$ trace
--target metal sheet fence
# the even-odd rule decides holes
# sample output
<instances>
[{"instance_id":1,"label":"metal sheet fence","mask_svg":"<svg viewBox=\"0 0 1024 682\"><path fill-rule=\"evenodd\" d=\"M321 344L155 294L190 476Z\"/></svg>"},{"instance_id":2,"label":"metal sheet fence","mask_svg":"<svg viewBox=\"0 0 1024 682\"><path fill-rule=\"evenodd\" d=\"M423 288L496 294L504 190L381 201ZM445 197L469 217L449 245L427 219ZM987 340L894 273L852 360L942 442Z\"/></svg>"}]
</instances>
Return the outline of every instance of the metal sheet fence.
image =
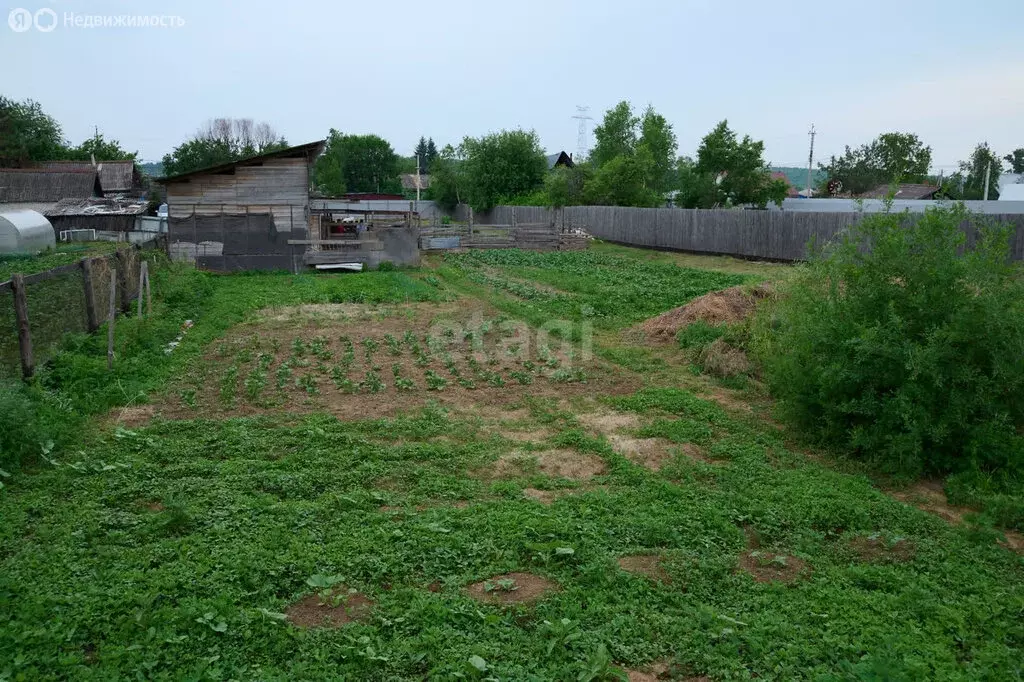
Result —
<instances>
[{"instance_id":1,"label":"metal sheet fence","mask_svg":"<svg viewBox=\"0 0 1024 682\"><path fill-rule=\"evenodd\" d=\"M94 331L108 317L110 278L116 272L116 310L123 313L129 311L131 302L138 298L141 263L150 259L139 246L125 248L107 256L89 257L77 263L22 277L25 304L23 313L28 323L29 352L26 356L19 333L19 317L16 304L16 290L14 280L0 283L0 378L14 378L31 375L36 367L54 357L66 335L70 333L88 333ZM166 248L162 240L158 243L150 243L149 253ZM91 291L93 301L91 311L88 295ZM26 357L31 360L26 369Z\"/></svg>"},{"instance_id":2,"label":"metal sheet fence","mask_svg":"<svg viewBox=\"0 0 1024 682\"><path fill-rule=\"evenodd\" d=\"M511 222L513 209L519 222L541 223L552 221L561 229L582 228L595 237L623 244L645 247L783 261L805 260L810 243L824 244L863 218L861 213L723 210L583 206L560 208L498 206L490 211L472 216L475 223L500 224ZM1013 260L1024 260L1024 214L990 214L982 217L986 221L1012 225L1016 232L1011 244ZM975 231L965 224L969 245L974 241ZM909 214L906 219L911 222L920 219L920 214Z\"/></svg>"}]
</instances>

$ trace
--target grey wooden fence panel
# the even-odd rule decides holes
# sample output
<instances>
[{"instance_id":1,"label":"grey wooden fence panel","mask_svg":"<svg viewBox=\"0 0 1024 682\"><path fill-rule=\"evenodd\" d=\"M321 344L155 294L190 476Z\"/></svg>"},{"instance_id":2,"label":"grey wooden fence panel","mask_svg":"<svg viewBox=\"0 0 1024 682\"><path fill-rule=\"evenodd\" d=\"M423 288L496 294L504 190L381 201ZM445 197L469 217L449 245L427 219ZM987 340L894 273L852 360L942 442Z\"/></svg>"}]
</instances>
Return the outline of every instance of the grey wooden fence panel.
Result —
<instances>
[{"instance_id":1,"label":"grey wooden fence panel","mask_svg":"<svg viewBox=\"0 0 1024 682\"><path fill-rule=\"evenodd\" d=\"M772 211L576 206L560 209L557 223L583 228L596 237L610 241L637 246L790 261L806 259L811 241L821 246L856 224L862 217L861 213L841 212ZM1015 232L1010 243L1013 260L1024 260L1024 214L1001 215L993 214L984 217L993 222L1013 225ZM517 223L549 223L554 217L551 209L543 207L516 207ZM510 224L513 207L500 206L474 217L476 224ZM965 226L969 245L974 243L976 235ZM922 214L910 214L909 220L919 220Z\"/></svg>"}]
</instances>

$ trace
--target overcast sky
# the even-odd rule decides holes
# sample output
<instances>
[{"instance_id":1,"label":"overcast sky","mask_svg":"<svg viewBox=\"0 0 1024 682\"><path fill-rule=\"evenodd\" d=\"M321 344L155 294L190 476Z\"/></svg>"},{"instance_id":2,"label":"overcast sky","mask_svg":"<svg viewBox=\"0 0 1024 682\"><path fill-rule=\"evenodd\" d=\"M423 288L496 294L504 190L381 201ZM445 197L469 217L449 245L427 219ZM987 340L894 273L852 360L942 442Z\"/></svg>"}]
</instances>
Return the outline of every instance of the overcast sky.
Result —
<instances>
[{"instance_id":1,"label":"overcast sky","mask_svg":"<svg viewBox=\"0 0 1024 682\"><path fill-rule=\"evenodd\" d=\"M766 158L775 165L806 165L810 124L817 127L816 161L890 130L917 132L932 148L935 167L949 169L985 139L1002 155L1024 143L1024 0L926 1L793 2L756 0L646 0L386 1L216 1L0 0L3 18L14 9L53 9L58 18L55 30L17 32L0 22L0 95L38 100L77 144L96 127L148 160L157 160L214 116L249 117L270 122L294 145L325 137L329 128L384 136L400 154L409 155L420 135L432 136L439 145L505 128L534 128L549 152L577 148L576 105L588 105L596 120L619 100L628 99L639 109L650 103L674 125L682 154L693 154L701 137L724 117L736 131L766 141ZM182 17L185 26L164 28L86 28L63 24L69 11L78 15L161 15Z\"/></svg>"}]
</instances>

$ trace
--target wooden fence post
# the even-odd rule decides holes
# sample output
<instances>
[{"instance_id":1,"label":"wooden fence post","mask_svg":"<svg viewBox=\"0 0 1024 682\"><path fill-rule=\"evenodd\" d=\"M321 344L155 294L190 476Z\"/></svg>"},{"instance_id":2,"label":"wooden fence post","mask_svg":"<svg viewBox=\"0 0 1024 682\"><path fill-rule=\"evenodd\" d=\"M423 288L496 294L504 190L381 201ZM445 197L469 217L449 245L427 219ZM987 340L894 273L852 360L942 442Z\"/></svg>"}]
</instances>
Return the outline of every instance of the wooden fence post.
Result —
<instances>
[{"instance_id":1,"label":"wooden fence post","mask_svg":"<svg viewBox=\"0 0 1024 682\"><path fill-rule=\"evenodd\" d=\"M147 316L151 316L152 312L151 294L147 261L142 261L140 265L138 294L137 303L137 316L141 317L143 313L143 293L145 292L146 296L147 310Z\"/></svg>"},{"instance_id":2,"label":"wooden fence post","mask_svg":"<svg viewBox=\"0 0 1024 682\"><path fill-rule=\"evenodd\" d=\"M120 309L123 314L129 314L131 301L128 294L129 278L130 275L128 267L128 254L126 250L118 249L116 252L116 260L117 266L115 270L118 274L117 287L120 291L121 303Z\"/></svg>"},{"instance_id":3,"label":"wooden fence post","mask_svg":"<svg viewBox=\"0 0 1024 682\"><path fill-rule=\"evenodd\" d=\"M15 311L17 323L19 346L23 377L27 380L33 375L34 370L33 351L28 316L28 310L25 286L23 275L19 274L14 274L11 279L11 283L14 296Z\"/></svg>"},{"instance_id":4,"label":"wooden fence post","mask_svg":"<svg viewBox=\"0 0 1024 682\"><path fill-rule=\"evenodd\" d=\"M89 333L95 332L99 328L99 323L96 306L95 297L95 292L92 283L92 258L83 258L81 264L83 275L83 282L86 308L87 326Z\"/></svg>"},{"instance_id":5,"label":"wooden fence post","mask_svg":"<svg viewBox=\"0 0 1024 682\"><path fill-rule=\"evenodd\" d=\"M109 291L108 326L108 343L107 358L108 370L112 369L114 354L114 344L115 326L118 271L114 268L111 272Z\"/></svg>"}]
</instances>

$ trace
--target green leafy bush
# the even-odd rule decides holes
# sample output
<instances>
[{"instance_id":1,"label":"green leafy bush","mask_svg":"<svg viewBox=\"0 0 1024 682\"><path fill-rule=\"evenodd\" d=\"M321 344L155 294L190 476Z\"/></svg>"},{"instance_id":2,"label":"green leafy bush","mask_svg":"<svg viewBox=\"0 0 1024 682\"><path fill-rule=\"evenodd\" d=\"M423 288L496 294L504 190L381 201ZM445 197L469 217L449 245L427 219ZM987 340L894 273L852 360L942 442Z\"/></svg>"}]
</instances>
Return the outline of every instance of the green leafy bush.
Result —
<instances>
[{"instance_id":1,"label":"green leafy bush","mask_svg":"<svg viewBox=\"0 0 1024 682\"><path fill-rule=\"evenodd\" d=\"M1024 284L1017 266L1008 261L1010 230L983 222L959 207L930 210L916 220L905 214L884 213L865 217L852 231L819 254L784 287L777 301L763 304L754 323L753 346L763 366L765 379L791 421L826 442L850 448L861 457L877 460L889 470L908 473L980 470L1009 474L1024 468L1024 442L1017 432L1024 423ZM977 229L977 242L969 249L960 225L964 220Z\"/></svg>"}]
</instances>

